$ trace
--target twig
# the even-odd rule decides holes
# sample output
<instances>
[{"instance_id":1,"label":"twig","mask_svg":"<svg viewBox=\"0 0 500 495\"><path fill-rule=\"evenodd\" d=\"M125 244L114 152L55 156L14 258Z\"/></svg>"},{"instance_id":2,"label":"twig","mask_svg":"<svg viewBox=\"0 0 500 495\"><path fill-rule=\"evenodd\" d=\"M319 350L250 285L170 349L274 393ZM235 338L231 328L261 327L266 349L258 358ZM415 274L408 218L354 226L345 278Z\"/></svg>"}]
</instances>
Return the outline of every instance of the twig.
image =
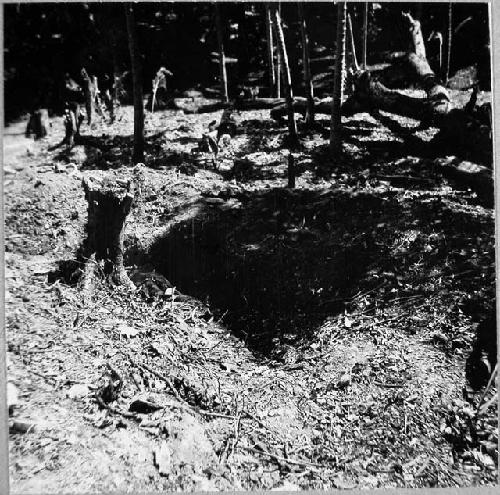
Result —
<instances>
[{"instance_id":1,"label":"twig","mask_svg":"<svg viewBox=\"0 0 500 495\"><path fill-rule=\"evenodd\" d=\"M238 416L235 421L234 428L234 436L232 442L231 449L228 455L227 456L227 460L229 459L234 452L234 451L239 440L240 433L241 417L241 413L239 413Z\"/></svg>"},{"instance_id":2,"label":"twig","mask_svg":"<svg viewBox=\"0 0 500 495\"><path fill-rule=\"evenodd\" d=\"M487 394L490 390L494 382L494 380L497 374L498 368L498 361L494 369L491 374L488 382L486 387L481 396L478 404L476 414L476 419L479 414L479 411L484 400Z\"/></svg>"}]
</instances>

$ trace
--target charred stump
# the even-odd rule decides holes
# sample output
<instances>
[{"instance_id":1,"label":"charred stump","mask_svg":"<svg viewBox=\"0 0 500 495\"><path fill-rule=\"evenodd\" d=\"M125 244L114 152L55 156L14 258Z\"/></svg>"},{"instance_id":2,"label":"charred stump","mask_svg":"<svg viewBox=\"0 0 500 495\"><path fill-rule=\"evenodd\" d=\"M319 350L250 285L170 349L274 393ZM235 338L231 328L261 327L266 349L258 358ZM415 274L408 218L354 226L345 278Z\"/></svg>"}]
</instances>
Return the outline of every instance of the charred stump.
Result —
<instances>
[{"instance_id":1,"label":"charred stump","mask_svg":"<svg viewBox=\"0 0 500 495\"><path fill-rule=\"evenodd\" d=\"M35 139L39 139L44 137L48 135L49 129L49 117L47 109L40 109L33 112L30 116L26 131L26 137L34 135Z\"/></svg>"},{"instance_id":2,"label":"charred stump","mask_svg":"<svg viewBox=\"0 0 500 495\"><path fill-rule=\"evenodd\" d=\"M124 286L130 288L135 288L125 270L123 262L124 258L123 237L125 221L131 209L136 193L137 187L134 181L108 180L101 181L94 178L87 178L82 181L88 206L87 236L83 246L82 254L87 261L82 282L82 290L86 299L91 292L96 271L96 267L103 263L103 270L108 279L113 285Z\"/></svg>"}]
</instances>

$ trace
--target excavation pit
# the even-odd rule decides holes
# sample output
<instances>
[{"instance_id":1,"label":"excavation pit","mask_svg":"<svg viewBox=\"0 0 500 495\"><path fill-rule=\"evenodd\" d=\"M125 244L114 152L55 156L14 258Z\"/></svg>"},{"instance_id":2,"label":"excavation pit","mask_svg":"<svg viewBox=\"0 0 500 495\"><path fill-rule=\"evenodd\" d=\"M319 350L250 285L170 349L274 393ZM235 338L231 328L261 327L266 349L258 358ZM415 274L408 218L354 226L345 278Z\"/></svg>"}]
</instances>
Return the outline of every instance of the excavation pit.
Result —
<instances>
[{"instance_id":1,"label":"excavation pit","mask_svg":"<svg viewBox=\"0 0 500 495\"><path fill-rule=\"evenodd\" d=\"M234 334L244 339L249 347L264 354L272 350L273 344L285 338L300 341L310 338L316 329L326 318L343 313L346 301L363 286L376 284L368 274L371 264L382 257L384 247L375 243L375 232L385 208L383 200L373 195L353 195L328 191L304 191L277 189L225 201L219 198L201 202L193 217L172 225L165 236L156 240L149 252L148 261L183 293L196 297L208 304Z\"/></svg>"}]
</instances>

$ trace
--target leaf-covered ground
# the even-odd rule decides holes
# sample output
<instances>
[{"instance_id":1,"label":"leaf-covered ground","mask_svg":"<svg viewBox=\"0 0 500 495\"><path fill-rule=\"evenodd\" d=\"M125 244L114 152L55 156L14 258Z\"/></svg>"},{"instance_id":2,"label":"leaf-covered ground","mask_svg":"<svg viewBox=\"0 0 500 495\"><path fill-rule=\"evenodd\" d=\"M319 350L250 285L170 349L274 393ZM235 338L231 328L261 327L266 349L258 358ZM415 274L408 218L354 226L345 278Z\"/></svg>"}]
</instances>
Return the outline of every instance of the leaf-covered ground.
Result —
<instances>
[{"instance_id":1,"label":"leaf-covered ground","mask_svg":"<svg viewBox=\"0 0 500 495\"><path fill-rule=\"evenodd\" d=\"M479 395L464 397L465 361L471 349L476 325L494 304L494 211L471 191L444 178L435 160L445 158L428 149L433 130L410 137L398 131L417 123L387 117L383 124L364 113L345 121L346 153L334 161L327 148L329 117L319 115L316 131L300 128L304 148L295 154L297 177L295 190L286 189L288 153L282 146L287 124L270 121L268 110L237 113L238 133L220 153L218 171L212 169L210 156L192 152L210 122L222 113L187 115L173 110L146 114L147 154L141 198L128 219L125 236L127 270L135 280L151 280L134 293L97 284L92 303L84 305L78 289L75 256L84 234L86 207L81 181L84 176L129 176L133 109L124 106L113 125L99 121L91 131L85 124L82 131L106 147L76 146L69 154L62 148L49 150L63 138L62 119L53 117L50 138L34 142L24 138L22 122L6 129L4 170L7 349L9 379L20 392L12 417L10 441L11 488L15 492L59 492L310 488L469 486L496 483L498 431L496 403L476 417ZM95 397L107 380L121 381L117 399L103 408Z\"/></svg>"}]
</instances>

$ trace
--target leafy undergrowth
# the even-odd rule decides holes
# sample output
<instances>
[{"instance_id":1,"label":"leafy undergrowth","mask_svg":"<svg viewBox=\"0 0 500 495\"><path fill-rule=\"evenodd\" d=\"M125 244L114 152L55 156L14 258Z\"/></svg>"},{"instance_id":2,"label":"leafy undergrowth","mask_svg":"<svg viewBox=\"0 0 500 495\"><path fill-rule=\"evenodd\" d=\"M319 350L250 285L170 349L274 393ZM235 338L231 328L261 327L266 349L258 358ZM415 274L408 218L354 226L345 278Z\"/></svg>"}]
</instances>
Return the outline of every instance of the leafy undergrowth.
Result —
<instances>
[{"instance_id":1,"label":"leafy undergrowth","mask_svg":"<svg viewBox=\"0 0 500 495\"><path fill-rule=\"evenodd\" d=\"M8 137L5 188L7 350L9 379L21 391L11 421L10 454L12 490L18 492L125 490L133 491L234 489L468 486L496 482L498 432L495 401L476 415L480 394L464 396L466 359L471 349L476 325L494 303L494 214L472 192L447 181L433 162L438 157L428 144L434 131L419 132L410 139L364 114L345 121L346 154L334 161L327 150L328 117L313 131L302 128L303 148L296 154L297 188L286 189L287 152L282 146L286 125L269 120L269 110L238 113L238 133L220 154L218 171L211 168L211 157L191 152L210 122L221 114L190 115L167 111L147 115L148 143L141 200L130 215L125 232L126 264L135 280L151 280L134 293L98 284L91 305L84 306L76 284L75 253L82 239L87 210L80 181L86 175L129 174L133 109L121 108L116 124L98 123L94 129L83 128L102 146L77 146L70 152L49 149L63 137L62 122L54 117L51 137L34 143L15 135ZM398 126L411 127L415 124L399 119Z\"/></svg>"}]
</instances>

